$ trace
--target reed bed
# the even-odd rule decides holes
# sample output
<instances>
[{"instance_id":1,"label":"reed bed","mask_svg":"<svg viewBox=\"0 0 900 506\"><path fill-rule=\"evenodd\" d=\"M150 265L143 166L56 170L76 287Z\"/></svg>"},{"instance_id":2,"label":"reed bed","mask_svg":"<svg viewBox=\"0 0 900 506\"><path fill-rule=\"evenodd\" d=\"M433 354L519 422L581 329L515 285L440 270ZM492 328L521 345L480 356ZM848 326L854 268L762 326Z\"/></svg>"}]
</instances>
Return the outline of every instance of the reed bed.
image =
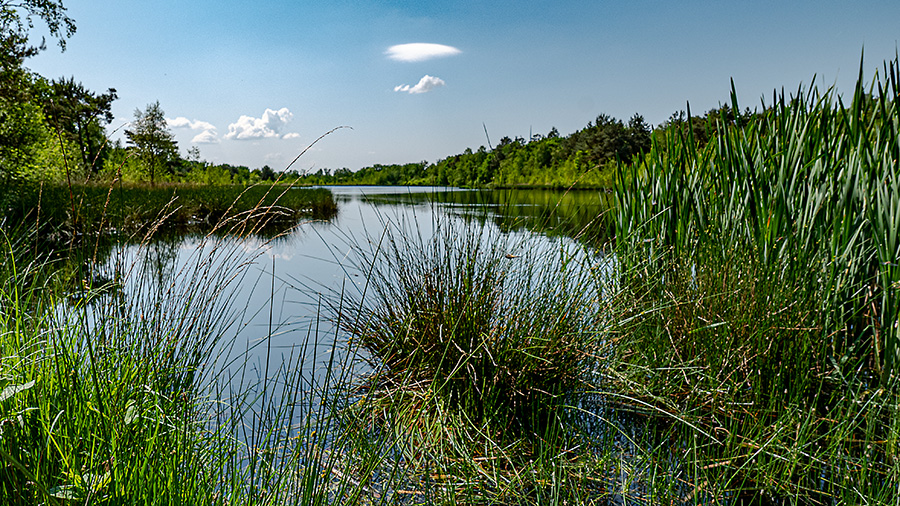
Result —
<instances>
[{"instance_id":1,"label":"reed bed","mask_svg":"<svg viewBox=\"0 0 900 506\"><path fill-rule=\"evenodd\" d=\"M609 375L611 388L635 404L645 404L672 422L665 432L679 445L675 453L692 501L706 503L728 503L744 501L819 504L865 503L894 504L900 490L898 451L898 287L900 211L900 106L898 60L893 60L866 87L862 72L849 104L835 90L800 89L793 95L778 94L757 113L718 124L704 149L698 148L690 131L685 134L670 129L666 137L655 139L649 156L619 171L611 222L616 232L620 288L631 294L632 306L623 313L618 363ZM730 108L741 111L734 91Z\"/></svg>"},{"instance_id":2,"label":"reed bed","mask_svg":"<svg viewBox=\"0 0 900 506\"><path fill-rule=\"evenodd\" d=\"M226 231L223 220L240 226L239 233L253 229L255 233L268 236L277 235L305 220L331 218L337 213L337 207L329 190L297 187L289 185L262 184L250 186L173 184L169 185L101 184L38 184L28 183L9 191L12 195L5 217L10 223L34 223L41 227L41 233L64 244L76 238L116 235L121 239L133 238L139 241L153 228L157 230L206 233L212 230Z\"/></svg>"}]
</instances>

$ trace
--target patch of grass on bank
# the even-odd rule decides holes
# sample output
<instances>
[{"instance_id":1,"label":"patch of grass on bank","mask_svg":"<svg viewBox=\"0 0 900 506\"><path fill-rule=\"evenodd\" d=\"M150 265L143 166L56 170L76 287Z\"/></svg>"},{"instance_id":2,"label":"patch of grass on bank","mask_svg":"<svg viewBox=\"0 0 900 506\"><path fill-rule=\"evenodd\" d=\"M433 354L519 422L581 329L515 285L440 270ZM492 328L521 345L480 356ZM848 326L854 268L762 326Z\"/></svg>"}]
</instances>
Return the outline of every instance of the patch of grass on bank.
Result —
<instances>
[{"instance_id":1,"label":"patch of grass on bank","mask_svg":"<svg viewBox=\"0 0 900 506\"><path fill-rule=\"evenodd\" d=\"M49 183L41 185L21 185L7 191L6 202L7 222L32 224L44 231L70 236L106 234L143 235L153 227L157 228L206 232L216 229L241 233L252 231L274 233L283 232L305 219L326 219L335 215L337 208L330 191L284 185L225 186L177 184L148 186L144 185L62 184Z\"/></svg>"}]
</instances>

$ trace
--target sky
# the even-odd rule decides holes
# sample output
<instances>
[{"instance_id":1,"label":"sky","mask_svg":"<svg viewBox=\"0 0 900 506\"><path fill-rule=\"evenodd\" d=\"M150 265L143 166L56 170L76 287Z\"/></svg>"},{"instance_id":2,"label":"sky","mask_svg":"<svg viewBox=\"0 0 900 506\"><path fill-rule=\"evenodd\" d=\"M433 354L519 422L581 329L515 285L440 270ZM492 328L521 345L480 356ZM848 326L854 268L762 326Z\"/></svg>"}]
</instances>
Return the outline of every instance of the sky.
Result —
<instances>
[{"instance_id":1,"label":"sky","mask_svg":"<svg viewBox=\"0 0 900 506\"><path fill-rule=\"evenodd\" d=\"M864 74L869 81L885 61L896 56L900 37L900 1L812 1L588 1L254 0L63 0L78 29L63 53L53 44L25 65L46 78L73 77L95 92L117 89L112 136L119 139L135 111L159 100L183 155L194 145L207 162L284 169L320 136L342 126L317 142L290 167L300 172L437 160L510 137L545 134L554 127L565 136L605 113L625 121L637 112L655 126L689 104L693 113L702 113L729 100L732 78L742 106L757 107L776 90L793 91L812 82L850 96L864 52Z\"/></svg>"}]
</instances>

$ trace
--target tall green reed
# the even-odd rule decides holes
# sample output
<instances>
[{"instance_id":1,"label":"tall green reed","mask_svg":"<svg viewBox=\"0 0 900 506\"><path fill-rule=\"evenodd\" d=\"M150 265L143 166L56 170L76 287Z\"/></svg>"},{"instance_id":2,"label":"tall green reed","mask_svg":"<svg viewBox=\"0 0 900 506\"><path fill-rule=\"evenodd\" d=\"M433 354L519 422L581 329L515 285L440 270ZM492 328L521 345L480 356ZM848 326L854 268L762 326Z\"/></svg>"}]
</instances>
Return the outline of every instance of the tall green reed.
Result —
<instances>
[{"instance_id":1,"label":"tall green reed","mask_svg":"<svg viewBox=\"0 0 900 506\"><path fill-rule=\"evenodd\" d=\"M898 317L896 258L900 258L900 243L896 237L900 222L900 205L897 200L900 109L898 102L898 60L886 63L867 90L861 73L849 106L832 88L822 93L813 86L787 98L783 92L742 124L719 124L715 140L699 150L690 138L673 131L664 138L655 138L650 154L628 169L619 170L614 223L622 268L659 269L667 251L701 269L708 256L701 249L715 243L723 249L745 249L752 252L751 259L787 284L823 295L824 334L831 345L830 359L853 370L862 362L887 385L896 374L899 345L897 325ZM732 91L732 108L739 110L736 94Z\"/></svg>"},{"instance_id":2,"label":"tall green reed","mask_svg":"<svg viewBox=\"0 0 900 506\"><path fill-rule=\"evenodd\" d=\"M900 113L898 101L898 61L887 62L869 87L861 74L849 105L835 90L798 89L794 95L774 94L773 103L732 123L718 123L708 145L698 149L690 130L657 137L648 156L619 171L611 226L615 226L619 285L633 301L619 328L622 336L611 387L635 404L645 403L672 422L666 436L684 447L678 467L689 473L690 500L707 503L775 500L793 503L891 502L898 486L896 451L898 319L896 268L898 219L897 194ZM741 110L732 89L731 109Z\"/></svg>"}]
</instances>

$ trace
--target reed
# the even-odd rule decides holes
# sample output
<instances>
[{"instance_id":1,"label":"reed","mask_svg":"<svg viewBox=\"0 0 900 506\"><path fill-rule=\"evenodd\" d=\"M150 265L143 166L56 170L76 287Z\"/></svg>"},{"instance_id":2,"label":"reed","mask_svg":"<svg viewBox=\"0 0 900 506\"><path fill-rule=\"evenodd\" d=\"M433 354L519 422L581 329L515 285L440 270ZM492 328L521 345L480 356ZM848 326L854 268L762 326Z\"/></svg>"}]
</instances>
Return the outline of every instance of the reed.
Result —
<instances>
[{"instance_id":1,"label":"reed","mask_svg":"<svg viewBox=\"0 0 900 506\"><path fill-rule=\"evenodd\" d=\"M615 234L622 247L623 268L627 270L646 259L669 258L656 253L671 250L674 255L702 268L707 255L699 249L748 249L753 261L792 286L823 295L824 334L831 336L830 360L874 371L884 386L892 381L900 348L896 323L898 319L896 258L900 257L898 179L900 105L898 101L898 70L896 61L884 65L884 70L866 90L861 73L851 104L847 105L832 89L825 92L798 90L795 96L786 97L783 93L746 124L721 125L714 141L699 151L690 138L680 138L676 132L656 142L648 158L631 170L620 170L616 198ZM737 96L732 94L733 107L738 110Z\"/></svg>"},{"instance_id":2,"label":"reed","mask_svg":"<svg viewBox=\"0 0 900 506\"><path fill-rule=\"evenodd\" d=\"M834 90L800 89L792 96L774 95L772 104L734 123L720 123L704 148L697 148L691 131L656 138L647 157L619 171L611 222L616 231L619 285L633 302L621 321L622 346L617 355L612 390L636 405L647 405L671 422L667 434L686 448L680 460L691 499L700 502L756 501L889 503L898 489L896 451L898 318L896 258L900 258L898 184L900 149L899 61L893 60L866 87L862 72L849 105ZM741 110L733 90L731 108Z\"/></svg>"}]
</instances>

